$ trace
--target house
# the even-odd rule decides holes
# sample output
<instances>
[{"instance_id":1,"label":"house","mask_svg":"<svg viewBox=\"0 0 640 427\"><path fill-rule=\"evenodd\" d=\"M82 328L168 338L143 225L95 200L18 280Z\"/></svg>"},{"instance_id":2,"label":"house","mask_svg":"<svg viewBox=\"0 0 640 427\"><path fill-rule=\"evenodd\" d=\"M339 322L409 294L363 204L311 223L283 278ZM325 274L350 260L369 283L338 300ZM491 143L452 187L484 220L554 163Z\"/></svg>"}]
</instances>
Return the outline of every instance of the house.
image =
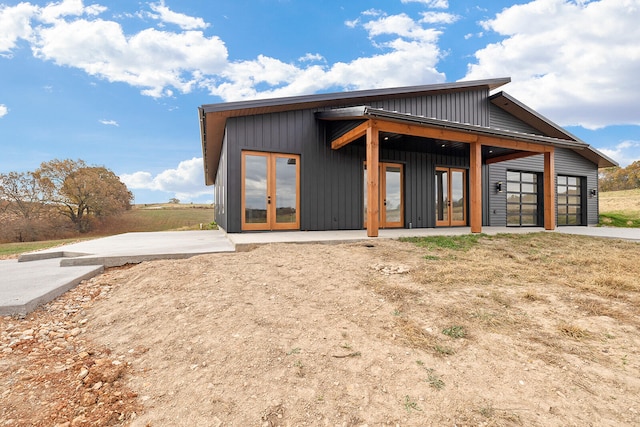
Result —
<instances>
[{"instance_id":1,"label":"house","mask_svg":"<svg viewBox=\"0 0 640 427\"><path fill-rule=\"evenodd\" d=\"M481 232L483 226L536 226L551 230L558 225L590 225L598 222L598 168L616 166L614 161L504 92L491 93L511 81L508 77L485 80L211 104L199 108L206 185L215 186L215 219L229 233L259 230L333 230L366 229L368 236L376 237L380 228L415 228L469 226L472 232Z\"/></svg>"}]
</instances>

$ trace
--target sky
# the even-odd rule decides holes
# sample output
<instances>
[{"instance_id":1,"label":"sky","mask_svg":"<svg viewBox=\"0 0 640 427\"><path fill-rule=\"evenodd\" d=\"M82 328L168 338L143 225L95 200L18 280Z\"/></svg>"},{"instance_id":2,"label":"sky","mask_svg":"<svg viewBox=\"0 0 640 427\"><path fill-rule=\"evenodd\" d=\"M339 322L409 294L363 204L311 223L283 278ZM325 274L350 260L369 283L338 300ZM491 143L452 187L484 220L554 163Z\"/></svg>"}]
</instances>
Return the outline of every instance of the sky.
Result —
<instances>
[{"instance_id":1,"label":"sky","mask_svg":"<svg viewBox=\"0 0 640 427\"><path fill-rule=\"evenodd\" d=\"M513 81L501 89L625 166L640 158L640 0L472 0L156 0L78 0L14 2L0 1L0 173L33 171L49 159L77 159L113 170L135 195L135 203L155 203L177 198L183 202L204 203L213 202L213 187L205 187L197 107L204 104L252 99L510 77Z\"/></svg>"}]
</instances>

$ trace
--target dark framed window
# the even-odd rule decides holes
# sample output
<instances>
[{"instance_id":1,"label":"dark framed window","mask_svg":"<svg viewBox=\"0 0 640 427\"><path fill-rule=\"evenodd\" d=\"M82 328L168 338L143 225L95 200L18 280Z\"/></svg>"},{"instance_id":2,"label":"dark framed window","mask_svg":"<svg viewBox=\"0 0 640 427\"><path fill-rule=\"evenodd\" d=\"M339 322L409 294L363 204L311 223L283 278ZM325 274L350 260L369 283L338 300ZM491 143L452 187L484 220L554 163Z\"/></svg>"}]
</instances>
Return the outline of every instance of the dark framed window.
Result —
<instances>
[{"instance_id":1,"label":"dark framed window","mask_svg":"<svg viewBox=\"0 0 640 427\"><path fill-rule=\"evenodd\" d=\"M583 194L583 178L574 176L568 176L558 175L557 180L557 207L558 213L557 225L584 225Z\"/></svg>"},{"instance_id":2,"label":"dark framed window","mask_svg":"<svg viewBox=\"0 0 640 427\"><path fill-rule=\"evenodd\" d=\"M507 171L506 195L507 199L507 226L536 226L540 225L542 217L540 210L539 196L541 180L538 173L517 171Z\"/></svg>"}]
</instances>

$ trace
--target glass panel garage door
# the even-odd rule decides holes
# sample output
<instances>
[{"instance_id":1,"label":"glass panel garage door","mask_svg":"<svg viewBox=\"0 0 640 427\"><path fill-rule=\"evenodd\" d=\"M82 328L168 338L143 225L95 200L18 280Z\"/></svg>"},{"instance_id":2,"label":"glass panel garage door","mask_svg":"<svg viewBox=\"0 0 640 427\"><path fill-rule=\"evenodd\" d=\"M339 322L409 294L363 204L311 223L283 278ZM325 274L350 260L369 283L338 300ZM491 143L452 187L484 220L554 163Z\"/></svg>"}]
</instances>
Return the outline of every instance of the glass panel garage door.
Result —
<instances>
[{"instance_id":1,"label":"glass panel garage door","mask_svg":"<svg viewBox=\"0 0 640 427\"><path fill-rule=\"evenodd\" d=\"M537 173L513 171L507 171L507 226L536 226L540 225L541 216L539 212L538 204L538 187L539 181Z\"/></svg>"},{"instance_id":2,"label":"glass panel garage door","mask_svg":"<svg viewBox=\"0 0 640 427\"><path fill-rule=\"evenodd\" d=\"M557 179L557 193L558 225L584 225L582 211L582 186L580 177L564 176L559 175Z\"/></svg>"}]
</instances>

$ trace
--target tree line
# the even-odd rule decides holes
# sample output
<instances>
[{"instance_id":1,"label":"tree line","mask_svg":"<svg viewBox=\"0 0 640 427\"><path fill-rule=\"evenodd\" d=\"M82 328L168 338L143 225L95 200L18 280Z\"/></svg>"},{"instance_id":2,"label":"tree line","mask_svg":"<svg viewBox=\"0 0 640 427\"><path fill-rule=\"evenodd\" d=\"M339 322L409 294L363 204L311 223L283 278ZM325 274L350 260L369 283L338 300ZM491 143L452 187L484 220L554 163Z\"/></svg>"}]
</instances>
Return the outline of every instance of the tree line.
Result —
<instances>
[{"instance_id":1,"label":"tree line","mask_svg":"<svg viewBox=\"0 0 640 427\"><path fill-rule=\"evenodd\" d=\"M609 191L626 190L640 188L640 160L638 160L624 168L616 167L604 169L599 172L599 183L600 191Z\"/></svg>"},{"instance_id":2,"label":"tree line","mask_svg":"<svg viewBox=\"0 0 640 427\"><path fill-rule=\"evenodd\" d=\"M103 166L89 166L82 160L54 160L42 163L36 171L0 173L0 241L17 242L40 240L62 237L75 233L87 233L101 220L117 215L131 208L133 196L124 183L110 170Z\"/></svg>"}]
</instances>

